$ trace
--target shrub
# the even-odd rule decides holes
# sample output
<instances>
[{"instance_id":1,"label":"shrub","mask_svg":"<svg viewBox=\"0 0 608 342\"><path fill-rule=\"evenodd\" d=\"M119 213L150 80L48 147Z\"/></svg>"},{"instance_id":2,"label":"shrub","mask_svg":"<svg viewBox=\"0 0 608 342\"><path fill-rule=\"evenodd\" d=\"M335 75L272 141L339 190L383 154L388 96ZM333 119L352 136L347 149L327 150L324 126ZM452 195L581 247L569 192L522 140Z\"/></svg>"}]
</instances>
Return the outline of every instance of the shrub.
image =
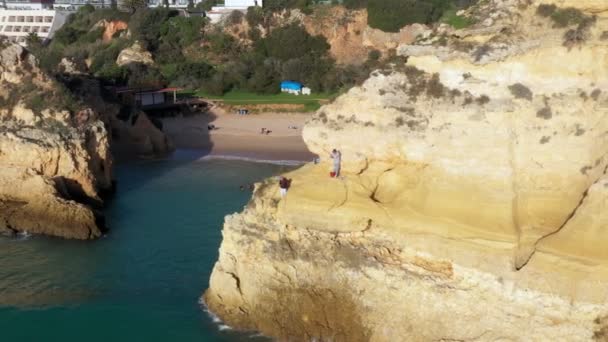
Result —
<instances>
[{"instance_id":1,"label":"shrub","mask_svg":"<svg viewBox=\"0 0 608 342\"><path fill-rule=\"evenodd\" d=\"M439 98L443 97L445 88L443 84L440 81L439 74L435 73L427 83L426 93L428 97Z\"/></svg>"},{"instance_id":2,"label":"shrub","mask_svg":"<svg viewBox=\"0 0 608 342\"><path fill-rule=\"evenodd\" d=\"M397 127L401 127L401 126L405 125L405 121L403 117L398 117L395 119L395 123Z\"/></svg>"},{"instance_id":3,"label":"shrub","mask_svg":"<svg viewBox=\"0 0 608 342\"><path fill-rule=\"evenodd\" d=\"M261 7L249 7L245 16L245 17L248 23L251 27L255 27L264 23L265 18L264 11Z\"/></svg>"},{"instance_id":4,"label":"shrub","mask_svg":"<svg viewBox=\"0 0 608 342\"><path fill-rule=\"evenodd\" d=\"M242 23L243 21L244 15L241 11L235 10L231 12L227 18L227 22L232 25L237 25Z\"/></svg>"},{"instance_id":5,"label":"shrub","mask_svg":"<svg viewBox=\"0 0 608 342\"><path fill-rule=\"evenodd\" d=\"M141 43L143 48L153 52L159 46L163 26L170 18L176 16L177 12L162 8L149 9L147 8L143 8L136 11L129 23L133 38Z\"/></svg>"},{"instance_id":6,"label":"shrub","mask_svg":"<svg viewBox=\"0 0 608 342\"><path fill-rule=\"evenodd\" d=\"M563 28L568 26L581 24L587 17L584 13L577 9L569 7L570 8L559 9L555 10L551 15L551 19L552 19L556 27Z\"/></svg>"},{"instance_id":7,"label":"shrub","mask_svg":"<svg viewBox=\"0 0 608 342\"><path fill-rule=\"evenodd\" d=\"M532 101L533 97L533 93L532 92L529 88L519 82L508 87L514 97L519 99L524 98L522 99L527 99L528 101Z\"/></svg>"},{"instance_id":8,"label":"shrub","mask_svg":"<svg viewBox=\"0 0 608 342\"><path fill-rule=\"evenodd\" d=\"M451 1L447 0L369 0L367 5L368 13L368 22L369 26L388 32L397 32L403 27L410 24L417 23L429 24L438 20L451 5Z\"/></svg>"},{"instance_id":9,"label":"shrub","mask_svg":"<svg viewBox=\"0 0 608 342\"><path fill-rule=\"evenodd\" d=\"M342 3L346 8L353 9L359 9L364 8L367 6L368 2L368 0L343 0Z\"/></svg>"},{"instance_id":10,"label":"shrub","mask_svg":"<svg viewBox=\"0 0 608 342\"><path fill-rule=\"evenodd\" d=\"M462 16L457 16L457 9L450 9L445 11L440 21L446 23L450 25L456 29L460 29L465 28L473 24L474 20L470 18Z\"/></svg>"},{"instance_id":11,"label":"shrub","mask_svg":"<svg viewBox=\"0 0 608 342\"><path fill-rule=\"evenodd\" d=\"M100 27L98 28L97 28L87 32L81 36L78 40L81 42L86 43L92 43L102 38L104 32L104 28Z\"/></svg>"},{"instance_id":12,"label":"shrub","mask_svg":"<svg viewBox=\"0 0 608 342\"><path fill-rule=\"evenodd\" d=\"M86 33L82 31L76 29L69 25L67 25L56 31L54 37L54 41L61 44L67 45L71 44L77 41L80 37Z\"/></svg>"},{"instance_id":13,"label":"shrub","mask_svg":"<svg viewBox=\"0 0 608 342\"><path fill-rule=\"evenodd\" d=\"M169 63L178 63L184 60L184 57L181 49L178 44L166 42L162 42L158 48L155 54L155 59L158 63L162 64Z\"/></svg>"},{"instance_id":14,"label":"shrub","mask_svg":"<svg viewBox=\"0 0 608 342\"><path fill-rule=\"evenodd\" d=\"M264 63L256 69L251 77L248 82L248 90L252 91L252 92L269 94L278 93L280 89L279 88L280 81L277 74L273 69L272 66L266 63Z\"/></svg>"},{"instance_id":15,"label":"shrub","mask_svg":"<svg viewBox=\"0 0 608 342\"><path fill-rule=\"evenodd\" d=\"M553 15L557 9L557 6L553 4L540 4L537 9L536 14L543 17L549 17Z\"/></svg>"},{"instance_id":16,"label":"shrub","mask_svg":"<svg viewBox=\"0 0 608 342\"><path fill-rule=\"evenodd\" d=\"M183 87L187 87L195 89L201 87L203 81L209 78L212 73L213 69L209 64L202 62L187 62L175 65L174 73L170 79L168 76L168 81L170 81L172 85Z\"/></svg>"},{"instance_id":17,"label":"shrub","mask_svg":"<svg viewBox=\"0 0 608 342\"><path fill-rule=\"evenodd\" d=\"M95 73L101 69L104 65L109 64L114 64L120 52L125 46L129 42L125 41L119 40L113 42L105 48L100 48L96 50L92 56L91 55L92 60L90 68L91 72Z\"/></svg>"},{"instance_id":18,"label":"shrub","mask_svg":"<svg viewBox=\"0 0 608 342\"><path fill-rule=\"evenodd\" d=\"M536 116L539 118L544 118L542 119L548 120L552 118L552 111L550 107L546 106L538 111Z\"/></svg>"},{"instance_id":19,"label":"shrub","mask_svg":"<svg viewBox=\"0 0 608 342\"><path fill-rule=\"evenodd\" d=\"M271 12L276 12L292 8L297 8L303 11L304 13L309 14L311 13L311 7L314 1L310 0L264 0L264 9Z\"/></svg>"},{"instance_id":20,"label":"shrub","mask_svg":"<svg viewBox=\"0 0 608 342\"><path fill-rule=\"evenodd\" d=\"M159 39L163 42L167 43L174 44L180 47L184 47L190 45L195 42L199 41L203 38L202 31L205 25L205 19L199 16L185 17L177 16L175 17L171 17L160 25Z\"/></svg>"},{"instance_id":21,"label":"shrub","mask_svg":"<svg viewBox=\"0 0 608 342\"><path fill-rule=\"evenodd\" d=\"M475 100L479 105L484 105L490 102L490 98L486 95L481 95L480 97Z\"/></svg>"},{"instance_id":22,"label":"shrub","mask_svg":"<svg viewBox=\"0 0 608 342\"><path fill-rule=\"evenodd\" d=\"M38 56L40 67L48 72L52 72L56 69L62 58L63 54L59 49L50 48L48 49L42 49Z\"/></svg>"},{"instance_id":23,"label":"shrub","mask_svg":"<svg viewBox=\"0 0 608 342\"><path fill-rule=\"evenodd\" d=\"M381 58L382 54L379 50L375 49L369 51L368 56L368 60L373 61L377 61Z\"/></svg>"},{"instance_id":24,"label":"shrub","mask_svg":"<svg viewBox=\"0 0 608 342\"><path fill-rule=\"evenodd\" d=\"M323 55L328 51L330 47L326 39L322 36L312 36L302 27L298 24L294 23L274 30L265 38L257 42L256 47L257 51L262 53L269 57L273 57L284 61L295 58L298 58L308 54Z\"/></svg>"},{"instance_id":25,"label":"shrub","mask_svg":"<svg viewBox=\"0 0 608 342\"><path fill-rule=\"evenodd\" d=\"M136 87L149 88L162 87L166 85L166 82L158 69L139 63L130 63L126 67L128 78L128 87Z\"/></svg>"},{"instance_id":26,"label":"shrub","mask_svg":"<svg viewBox=\"0 0 608 342\"><path fill-rule=\"evenodd\" d=\"M222 96L232 88L232 86L228 79L226 74L222 72L217 72L208 81L203 84L202 89L205 93L212 95L218 96Z\"/></svg>"},{"instance_id":27,"label":"shrub","mask_svg":"<svg viewBox=\"0 0 608 342\"><path fill-rule=\"evenodd\" d=\"M569 49L575 46L583 44L587 39L589 35L589 31L591 27L596 21L596 16L592 17L587 17L581 21L578 25L576 29L571 29L567 31L564 35L564 40L563 45Z\"/></svg>"},{"instance_id":28,"label":"shrub","mask_svg":"<svg viewBox=\"0 0 608 342\"><path fill-rule=\"evenodd\" d=\"M206 0L196 4L196 6L195 6L198 10L207 11L211 10L212 7L217 5L224 1L218 0Z\"/></svg>"},{"instance_id":29,"label":"shrub","mask_svg":"<svg viewBox=\"0 0 608 342\"><path fill-rule=\"evenodd\" d=\"M480 62L483 58L483 57L487 55L493 51L493 49L490 45L486 44L483 45L478 47L473 53L474 59L475 57L475 62Z\"/></svg>"},{"instance_id":30,"label":"shrub","mask_svg":"<svg viewBox=\"0 0 608 342\"><path fill-rule=\"evenodd\" d=\"M127 81L127 77L128 73L125 67L120 67L113 62L109 63L105 63L94 75L103 81L103 82L113 84L121 84Z\"/></svg>"},{"instance_id":31,"label":"shrub","mask_svg":"<svg viewBox=\"0 0 608 342\"><path fill-rule=\"evenodd\" d=\"M251 41L255 42L260 39L261 39L261 31L256 27L251 27L248 33L248 37Z\"/></svg>"}]
</instances>

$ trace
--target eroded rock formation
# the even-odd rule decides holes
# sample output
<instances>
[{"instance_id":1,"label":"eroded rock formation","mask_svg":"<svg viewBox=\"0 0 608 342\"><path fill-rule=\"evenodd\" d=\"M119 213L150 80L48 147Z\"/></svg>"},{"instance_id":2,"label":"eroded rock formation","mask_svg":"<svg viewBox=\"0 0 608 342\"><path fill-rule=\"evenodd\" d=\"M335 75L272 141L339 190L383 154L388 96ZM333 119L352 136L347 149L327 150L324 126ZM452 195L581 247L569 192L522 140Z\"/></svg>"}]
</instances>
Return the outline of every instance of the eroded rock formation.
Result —
<instances>
[{"instance_id":1,"label":"eroded rock formation","mask_svg":"<svg viewBox=\"0 0 608 342\"><path fill-rule=\"evenodd\" d=\"M149 65L154 64L154 61L150 52L144 49L139 42L136 41L133 45L121 51L118 56L116 62L117 66L122 66L127 65L133 63L139 63Z\"/></svg>"},{"instance_id":2,"label":"eroded rock formation","mask_svg":"<svg viewBox=\"0 0 608 342\"><path fill-rule=\"evenodd\" d=\"M416 45L403 45L399 49L409 62L374 72L368 81L321 109L307 125L303 136L310 149L325 158L334 147L343 153L343 180L329 178L330 162L307 166L286 175L294 180L286 198L280 198L275 180L260 183L244 212L226 217L221 250L204 298L209 308L233 326L291 340L378 341L606 340L608 328L608 233L606 229L608 188L608 4L602 1L493 1L471 8L481 24L465 31L439 30ZM577 20L559 28L550 17L538 15L538 3L577 8Z\"/></svg>"},{"instance_id":3,"label":"eroded rock formation","mask_svg":"<svg viewBox=\"0 0 608 342\"><path fill-rule=\"evenodd\" d=\"M2 124L0 128L0 230L6 233L22 231L82 239L94 238L101 235L101 228L90 205L97 206L101 204L100 192L111 187L112 159L109 150L109 136L104 123L97 112L86 106L78 103L63 86L49 77L40 70L34 57L19 45L9 45L0 51L0 120Z\"/></svg>"}]
</instances>

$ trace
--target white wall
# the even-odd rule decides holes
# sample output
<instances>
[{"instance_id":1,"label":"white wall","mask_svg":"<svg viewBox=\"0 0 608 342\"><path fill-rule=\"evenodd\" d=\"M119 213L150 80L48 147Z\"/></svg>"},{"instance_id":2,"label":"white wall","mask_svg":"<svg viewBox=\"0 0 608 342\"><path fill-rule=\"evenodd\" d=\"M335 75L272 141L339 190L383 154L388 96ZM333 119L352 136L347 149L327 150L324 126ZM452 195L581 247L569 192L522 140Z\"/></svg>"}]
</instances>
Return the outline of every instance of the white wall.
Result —
<instances>
[{"instance_id":1,"label":"white wall","mask_svg":"<svg viewBox=\"0 0 608 342\"><path fill-rule=\"evenodd\" d=\"M66 21L64 17L59 26L56 22L57 16L56 10L10 10L0 9L0 35L6 36L10 39L19 43L23 44L26 36L31 32L36 32L41 39L50 38L54 32Z\"/></svg>"},{"instance_id":2,"label":"white wall","mask_svg":"<svg viewBox=\"0 0 608 342\"><path fill-rule=\"evenodd\" d=\"M232 7L241 8L245 8L253 6L256 6L256 0L225 0L225 5L224 7L228 8ZM263 6L263 0L257 0L257 5L259 6Z\"/></svg>"}]
</instances>

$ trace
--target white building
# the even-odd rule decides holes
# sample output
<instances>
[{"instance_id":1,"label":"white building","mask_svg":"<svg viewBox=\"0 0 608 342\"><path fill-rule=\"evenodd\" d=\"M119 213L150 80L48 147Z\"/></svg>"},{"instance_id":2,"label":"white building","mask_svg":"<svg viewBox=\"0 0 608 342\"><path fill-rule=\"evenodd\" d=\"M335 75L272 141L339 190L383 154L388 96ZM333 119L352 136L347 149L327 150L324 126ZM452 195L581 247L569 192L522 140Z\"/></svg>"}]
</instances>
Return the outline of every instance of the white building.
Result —
<instances>
[{"instance_id":1,"label":"white building","mask_svg":"<svg viewBox=\"0 0 608 342\"><path fill-rule=\"evenodd\" d=\"M184 9L188 7L189 1L187 0L168 0L169 9L170 8ZM163 0L147 0L147 5L152 8L157 7L161 7L165 6L163 2ZM193 0L192 2L195 7L198 3L204 2L203 1L205 0Z\"/></svg>"},{"instance_id":2,"label":"white building","mask_svg":"<svg viewBox=\"0 0 608 342\"><path fill-rule=\"evenodd\" d=\"M211 10L206 13L207 17L214 23L220 21L222 17L229 14L233 11L237 10L239 11L246 12L249 7L263 7L263 0L225 0L224 6L214 6Z\"/></svg>"},{"instance_id":3,"label":"white building","mask_svg":"<svg viewBox=\"0 0 608 342\"><path fill-rule=\"evenodd\" d=\"M227 9L242 9L246 10L249 7L258 6L263 7L263 0L225 0L225 3L223 7Z\"/></svg>"},{"instance_id":4,"label":"white building","mask_svg":"<svg viewBox=\"0 0 608 342\"><path fill-rule=\"evenodd\" d=\"M69 13L65 12L47 9L0 9L0 35L8 37L10 41L19 43L25 45L26 38L31 32L35 32L42 40L52 38L53 35L65 22Z\"/></svg>"},{"instance_id":5,"label":"white building","mask_svg":"<svg viewBox=\"0 0 608 342\"><path fill-rule=\"evenodd\" d=\"M19 10L28 9L53 9L53 0L31 0L33 1L25 0L0 0L0 8Z\"/></svg>"},{"instance_id":6,"label":"white building","mask_svg":"<svg viewBox=\"0 0 608 342\"><path fill-rule=\"evenodd\" d=\"M110 8L112 4L110 0L54 0L54 9L72 10L72 11L76 10L80 7L89 4L97 8Z\"/></svg>"}]
</instances>

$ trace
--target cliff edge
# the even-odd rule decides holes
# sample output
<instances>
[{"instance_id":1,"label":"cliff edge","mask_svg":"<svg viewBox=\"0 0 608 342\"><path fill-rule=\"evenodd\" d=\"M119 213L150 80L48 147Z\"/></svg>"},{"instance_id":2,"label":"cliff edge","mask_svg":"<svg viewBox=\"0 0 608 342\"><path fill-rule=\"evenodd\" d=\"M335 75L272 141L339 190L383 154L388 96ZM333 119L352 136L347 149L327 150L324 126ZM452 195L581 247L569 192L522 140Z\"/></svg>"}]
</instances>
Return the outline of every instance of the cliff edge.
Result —
<instances>
[{"instance_id":1,"label":"cliff edge","mask_svg":"<svg viewBox=\"0 0 608 342\"><path fill-rule=\"evenodd\" d=\"M102 115L80 101L64 86L41 71L35 58L19 45L0 43L0 232L8 234L23 232L43 234L78 239L89 239L99 237L103 227L93 208L102 205L100 193L112 187L112 160L109 147L110 138Z\"/></svg>"},{"instance_id":2,"label":"cliff edge","mask_svg":"<svg viewBox=\"0 0 608 342\"><path fill-rule=\"evenodd\" d=\"M293 180L287 196L281 199L275 180L258 183L252 199L243 212L226 217L222 245L204 299L207 307L231 325L288 340L383 341L608 340L608 231L608 175L608 4L602 0L516 1L484 1L466 11L479 22L469 29L455 30L442 26L413 44L397 48L407 62L374 72L366 82L319 110L304 129L304 139L311 150L325 158L334 147L343 151L343 179L329 179L330 164L307 165L285 176Z\"/></svg>"}]
</instances>

